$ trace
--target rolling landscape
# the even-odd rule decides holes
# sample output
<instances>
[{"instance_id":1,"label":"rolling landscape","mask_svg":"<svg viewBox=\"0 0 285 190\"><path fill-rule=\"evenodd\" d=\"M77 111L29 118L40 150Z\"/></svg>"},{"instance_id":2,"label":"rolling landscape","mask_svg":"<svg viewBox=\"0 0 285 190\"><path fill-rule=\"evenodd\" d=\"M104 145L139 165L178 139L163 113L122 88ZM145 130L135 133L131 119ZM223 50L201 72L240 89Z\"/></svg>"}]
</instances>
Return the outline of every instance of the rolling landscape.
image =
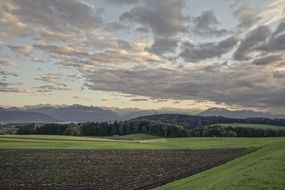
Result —
<instances>
[{"instance_id":1,"label":"rolling landscape","mask_svg":"<svg viewBox=\"0 0 285 190\"><path fill-rule=\"evenodd\" d=\"M196 190L285 190L285 27L285 0L215 0L16 0L0 1L0 190Z\"/></svg>"}]
</instances>

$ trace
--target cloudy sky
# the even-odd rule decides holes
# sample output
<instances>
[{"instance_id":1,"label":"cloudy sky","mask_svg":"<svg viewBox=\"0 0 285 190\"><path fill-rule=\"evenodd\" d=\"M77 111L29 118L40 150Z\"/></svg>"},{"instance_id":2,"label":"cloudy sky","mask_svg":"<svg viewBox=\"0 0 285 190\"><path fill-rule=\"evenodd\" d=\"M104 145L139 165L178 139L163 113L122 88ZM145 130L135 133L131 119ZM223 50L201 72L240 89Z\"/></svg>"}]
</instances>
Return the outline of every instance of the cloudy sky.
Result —
<instances>
[{"instance_id":1,"label":"cloudy sky","mask_svg":"<svg viewBox=\"0 0 285 190\"><path fill-rule=\"evenodd\" d=\"M211 107L222 107L232 109L249 109L284 114L285 110L285 0L279 0L149 0L5 0L0 2L0 106L18 106L38 104L76 104L125 108L134 107L149 109L168 107L195 109L205 109Z\"/></svg>"}]
</instances>

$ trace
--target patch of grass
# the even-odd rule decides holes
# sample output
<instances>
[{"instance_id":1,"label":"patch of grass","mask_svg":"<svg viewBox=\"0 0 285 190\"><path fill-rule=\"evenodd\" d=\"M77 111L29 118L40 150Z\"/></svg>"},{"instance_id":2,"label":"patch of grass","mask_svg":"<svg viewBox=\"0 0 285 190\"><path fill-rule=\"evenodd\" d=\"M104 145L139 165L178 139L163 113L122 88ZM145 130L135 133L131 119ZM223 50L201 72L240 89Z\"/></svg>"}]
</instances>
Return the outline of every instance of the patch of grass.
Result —
<instances>
[{"instance_id":1,"label":"patch of grass","mask_svg":"<svg viewBox=\"0 0 285 190\"><path fill-rule=\"evenodd\" d=\"M200 149L223 148L237 148L258 147L262 147L275 142L285 141L285 137L275 138L164 138L145 140L116 140L107 138L97 137L77 137L69 136L35 135L5 135L0 137L0 148L3 149L9 148L18 149Z\"/></svg>"},{"instance_id":2,"label":"patch of grass","mask_svg":"<svg viewBox=\"0 0 285 190\"><path fill-rule=\"evenodd\" d=\"M182 190L188 189L195 190L235 190L248 189L252 190L269 189L274 189L278 190L284 189L285 185L285 140L273 143L265 146L261 149L256 152L250 154L227 163L218 167L200 173L168 184L157 188L157 190L173 190L171 189Z\"/></svg>"},{"instance_id":3,"label":"patch of grass","mask_svg":"<svg viewBox=\"0 0 285 190\"><path fill-rule=\"evenodd\" d=\"M146 140L157 139L162 138L157 136L147 134L143 134L139 133L137 134L124 135L120 136L118 135L110 137L110 139L119 140Z\"/></svg>"}]
</instances>

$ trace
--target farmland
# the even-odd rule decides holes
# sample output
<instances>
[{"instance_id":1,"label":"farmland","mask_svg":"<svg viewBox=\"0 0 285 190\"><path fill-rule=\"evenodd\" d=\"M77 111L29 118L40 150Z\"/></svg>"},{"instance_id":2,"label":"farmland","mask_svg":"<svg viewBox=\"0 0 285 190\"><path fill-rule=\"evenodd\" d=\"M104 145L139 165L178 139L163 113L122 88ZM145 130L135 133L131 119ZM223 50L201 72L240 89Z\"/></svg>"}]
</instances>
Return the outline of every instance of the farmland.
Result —
<instances>
[{"instance_id":1,"label":"farmland","mask_svg":"<svg viewBox=\"0 0 285 190\"><path fill-rule=\"evenodd\" d=\"M99 190L103 186L108 189L130 186L130 189L146 189L160 185L159 189L241 189L260 189L264 187L273 187L278 190L284 188L285 154L285 138L281 137L271 138L161 138L153 136L138 134L133 134L118 140L100 137L82 137L35 135L0 136L0 147L1 167L7 172L1 176L0 180L6 180L5 185L11 189L19 189L22 180L31 183L26 188L36 187L42 189L42 184L63 189L67 187L71 188L75 186L85 188L91 187L95 181ZM31 173L38 176L42 181L31 181ZM228 161L253 150L259 148L255 151L232 161ZM17 180L12 175L16 170L19 171ZM107 179L113 186L105 186L106 181L101 179ZM58 172L59 179L50 174ZM142 171L141 176L134 175ZM83 178L79 182L78 174ZM15 184L15 187L10 187L9 184ZM125 176L128 171L126 179L119 176ZM134 181L133 185L129 180ZM103 173L98 173L99 169ZM116 168L116 171L111 170Z\"/></svg>"},{"instance_id":2,"label":"farmland","mask_svg":"<svg viewBox=\"0 0 285 190\"><path fill-rule=\"evenodd\" d=\"M194 174L209 168L213 167L240 156L253 151L249 149L213 149L211 150L186 150L174 151L164 150L142 151L126 150L122 151L108 150L93 151L80 150L50 150L46 151L30 150L4 150L0 151L0 168L2 171L0 175L1 182L0 189L17 189L21 188L28 189L41 189L45 188L56 189L74 189L86 189L90 188L103 189L147 189L184 177Z\"/></svg>"}]
</instances>

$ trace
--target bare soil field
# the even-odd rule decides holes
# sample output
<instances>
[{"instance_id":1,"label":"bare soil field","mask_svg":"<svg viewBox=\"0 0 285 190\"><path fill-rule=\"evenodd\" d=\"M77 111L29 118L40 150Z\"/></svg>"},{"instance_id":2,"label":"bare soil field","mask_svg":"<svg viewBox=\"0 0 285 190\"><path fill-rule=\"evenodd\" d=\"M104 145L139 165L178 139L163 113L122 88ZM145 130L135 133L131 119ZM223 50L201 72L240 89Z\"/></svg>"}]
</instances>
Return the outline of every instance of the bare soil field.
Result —
<instances>
[{"instance_id":1,"label":"bare soil field","mask_svg":"<svg viewBox=\"0 0 285 190\"><path fill-rule=\"evenodd\" d=\"M162 185L172 181L186 177L219 165L233 159L254 151L254 149L214 149L210 150L0 150L0 189L10 190L11 189L106 189L148 189Z\"/></svg>"}]
</instances>

